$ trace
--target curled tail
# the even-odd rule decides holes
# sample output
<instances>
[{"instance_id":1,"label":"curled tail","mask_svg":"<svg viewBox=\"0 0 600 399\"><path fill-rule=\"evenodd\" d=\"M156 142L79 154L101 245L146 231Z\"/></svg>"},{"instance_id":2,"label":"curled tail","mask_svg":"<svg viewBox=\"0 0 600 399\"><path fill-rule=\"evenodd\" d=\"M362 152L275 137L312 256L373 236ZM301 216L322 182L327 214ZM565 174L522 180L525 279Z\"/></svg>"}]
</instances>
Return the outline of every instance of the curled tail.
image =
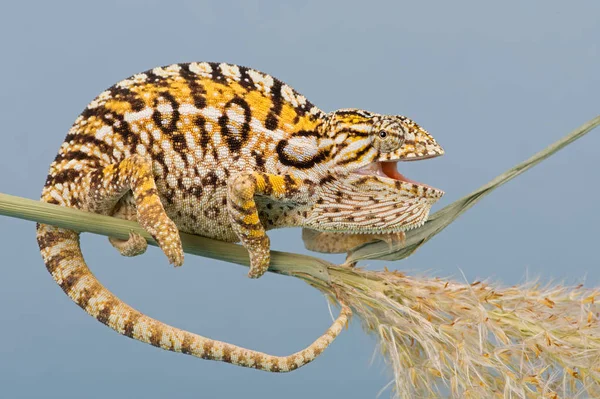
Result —
<instances>
[{"instance_id":1,"label":"curled tail","mask_svg":"<svg viewBox=\"0 0 600 399\"><path fill-rule=\"evenodd\" d=\"M340 315L326 332L309 346L303 350L288 356L275 356L243 348L230 344L200 336L171 326L149 317L127 305L108 290L96 279L87 266L82 255L77 232L38 223L37 230L37 238L43 259L52 276L70 298L94 318L121 334L166 350L192 355L200 358L227 362L235 365L273 372L286 372L294 370L312 361L331 344L341 331L351 315L350 309L343 305Z\"/></svg>"}]
</instances>

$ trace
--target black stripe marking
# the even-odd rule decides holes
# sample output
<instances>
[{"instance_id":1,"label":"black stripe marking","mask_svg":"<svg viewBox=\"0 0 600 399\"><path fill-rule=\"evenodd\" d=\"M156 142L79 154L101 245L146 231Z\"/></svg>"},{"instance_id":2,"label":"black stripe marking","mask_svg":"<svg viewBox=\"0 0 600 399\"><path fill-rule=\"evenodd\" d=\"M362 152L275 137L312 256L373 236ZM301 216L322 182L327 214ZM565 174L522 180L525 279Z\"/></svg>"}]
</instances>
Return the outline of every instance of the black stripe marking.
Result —
<instances>
[{"instance_id":1,"label":"black stripe marking","mask_svg":"<svg viewBox=\"0 0 600 399\"><path fill-rule=\"evenodd\" d=\"M210 136L205 127L206 121L204 117L200 116L196 116L194 123L200 130L200 138L199 143L202 149L203 158L206 154L206 152L210 143Z\"/></svg>"},{"instance_id":2,"label":"black stripe marking","mask_svg":"<svg viewBox=\"0 0 600 399\"><path fill-rule=\"evenodd\" d=\"M221 71L219 67L219 63L214 62L210 62L208 63L211 67L212 71L211 75L211 79L216 82L223 84L225 82L225 78Z\"/></svg>"},{"instance_id":3,"label":"black stripe marking","mask_svg":"<svg viewBox=\"0 0 600 399\"><path fill-rule=\"evenodd\" d=\"M221 133L225 138L230 151L234 153L237 153L249 139L251 115L251 110L249 105L243 98L235 97L226 104L223 111L223 115L219 118L218 123L221 129ZM242 108L244 115L244 122L241 126L237 126L237 132L232 131L230 128L230 120L226 113L234 104Z\"/></svg>"},{"instance_id":4,"label":"black stripe marking","mask_svg":"<svg viewBox=\"0 0 600 399\"><path fill-rule=\"evenodd\" d=\"M88 161L87 164L92 167L98 167L101 163L100 158L93 154L89 154L78 150L71 150L73 151L63 152L59 153L55 159L55 162L60 162L64 160L68 161L72 160L83 161Z\"/></svg>"},{"instance_id":5,"label":"black stripe marking","mask_svg":"<svg viewBox=\"0 0 600 399\"><path fill-rule=\"evenodd\" d=\"M246 67L243 67L239 66L240 76L240 80L238 83L244 88L249 91L254 90L256 90L253 81L248 73L250 69Z\"/></svg>"},{"instance_id":6,"label":"black stripe marking","mask_svg":"<svg viewBox=\"0 0 600 399\"><path fill-rule=\"evenodd\" d=\"M324 160L328 155L330 151L323 150L319 151L316 155L309 159L300 160L295 158L290 157L286 154L285 149L289 143L287 140L282 140L277 144L276 149L279 157L279 161L284 165L294 167L300 169L307 169L312 167L316 164Z\"/></svg>"},{"instance_id":7,"label":"black stripe marking","mask_svg":"<svg viewBox=\"0 0 600 399\"><path fill-rule=\"evenodd\" d=\"M180 72L180 76L185 80L191 91L190 95L191 94L195 107L199 109L203 109L206 105L206 98L205 100L206 90L200 82L200 77L189 69L189 64L185 64L187 65L182 65Z\"/></svg>"},{"instance_id":8,"label":"black stripe marking","mask_svg":"<svg viewBox=\"0 0 600 399\"><path fill-rule=\"evenodd\" d=\"M78 171L74 169L65 169L58 172L51 178L52 180L52 185L61 184L66 182L70 182L74 181L75 178L80 176L82 175L82 171Z\"/></svg>"},{"instance_id":9,"label":"black stripe marking","mask_svg":"<svg viewBox=\"0 0 600 399\"><path fill-rule=\"evenodd\" d=\"M354 157L345 159L338 162L338 165L342 165L354 162L358 160L362 156L372 148L369 146L365 146L354 154Z\"/></svg>"},{"instance_id":10,"label":"black stripe marking","mask_svg":"<svg viewBox=\"0 0 600 399\"><path fill-rule=\"evenodd\" d=\"M265 127L270 130L275 130L278 126L279 119L283 104L283 99L281 94L282 82L274 78L273 86L271 88L271 97L272 105L270 109L269 113L265 121Z\"/></svg>"},{"instance_id":11,"label":"black stripe marking","mask_svg":"<svg viewBox=\"0 0 600 399\"><path fill-rule=\"evenodd\" d=\"M136 112L140 111L145 108L145 103L138 95L128 88L115 85L107 89L111 95L115 100L128 102L132 107L132 111Z\"/></svg>"},{"instance_id":12,"label":"black stripe marking","mask_svg":"<svg viewBox=\"0 0 600 399\"><path fill-rule=\"evenodd\" d=\"M155 124L160 128L163 133L170 135L177 130L177 122L179 121L180 115L178 109L178 104L175 98L168 92L162 92L157 98L154 102L154 111L152 115L153 120ZM164 99L171 105L172 110L169 114L164 114L158 111L157 107L160 103L159 97L161 97ZM162 122L166 119L167 123Z\"/></svg>"}]
</instances>

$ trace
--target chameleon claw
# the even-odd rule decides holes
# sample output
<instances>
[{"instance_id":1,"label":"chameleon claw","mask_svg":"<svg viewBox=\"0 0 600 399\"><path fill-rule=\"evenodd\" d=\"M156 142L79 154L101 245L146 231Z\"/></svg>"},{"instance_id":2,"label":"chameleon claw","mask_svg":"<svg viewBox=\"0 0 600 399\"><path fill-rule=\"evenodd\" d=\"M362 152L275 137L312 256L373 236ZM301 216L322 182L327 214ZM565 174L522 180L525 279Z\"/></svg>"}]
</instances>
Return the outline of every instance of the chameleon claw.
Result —
<instances>
[{"instance_id":1,"label":"chameleon claw","mask_svg":"<svg viewBox=\"0 0 600 399\"><path fill-rule=\"evenodd\" d=\"M119 252L122 256L131 257L143 254L146 250L148 245L146 240L142 236L130 230L129 237L127 240L118 239L113 237L109 237L109 241Z\"/></svg>"},{"instance_id":2,"label":"chameleon claw","mask_svg":"<svg viewBox=\"0 0 600 399\"><path fill-rule=\"evenodd\" d=\"M404 246L404 245L406 241L406 236L405 232L399 232L395 233L392 233L385 235L381 237L381 241L383 241L387 243L390 251L392 251L397 248L400 247Z\"/></svg>"}]
</instances>

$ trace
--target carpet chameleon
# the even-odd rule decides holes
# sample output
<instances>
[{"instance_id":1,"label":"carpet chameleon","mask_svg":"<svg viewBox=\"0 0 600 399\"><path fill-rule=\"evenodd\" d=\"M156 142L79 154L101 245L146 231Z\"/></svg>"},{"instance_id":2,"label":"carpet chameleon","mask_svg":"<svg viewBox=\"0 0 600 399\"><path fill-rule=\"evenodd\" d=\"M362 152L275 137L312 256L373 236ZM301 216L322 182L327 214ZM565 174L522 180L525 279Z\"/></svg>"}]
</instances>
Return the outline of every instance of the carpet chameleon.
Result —
<instances>
[{"instance_id":1,"label":"carpet chameleon","mask_svg":"<svg viewBox=\"0 0 600 399\"><path fill-rule=\"evenodd\" d=\"M251 263L249 277L258 279L269 267L269 238L264 231L284 226L302 226L306 248L323 252L345 252L361 243L376 240L401 240L405 230L424 224L432 204L444 194L440 190L409 180L396 171L396 162L429 158L443 154L443 150L425 130L406 117L383 115L356 109L342 109L326 114L288 85L264 73L249 68L223 63L196 62L155 68L123 80L97 96L76 119L49 170L41 201L137 221L155 238L170 263L180 267L184 258L178 231L182 231L230 242L240 242L248 251ZM39 223L37 237L44 262L57 283L84 311L121 334L168 350L274 372L292 371L316 358L335 339L352 313L343 303L341 313L328 330L306 349L286 357L274 356L231 345L168 326L141 313L119 300L96 280L83 259L76 232ZM140 236L132 234L128 240L108 239L123 256L143 254L148 243Z\"/></svg>"}]
</instances>

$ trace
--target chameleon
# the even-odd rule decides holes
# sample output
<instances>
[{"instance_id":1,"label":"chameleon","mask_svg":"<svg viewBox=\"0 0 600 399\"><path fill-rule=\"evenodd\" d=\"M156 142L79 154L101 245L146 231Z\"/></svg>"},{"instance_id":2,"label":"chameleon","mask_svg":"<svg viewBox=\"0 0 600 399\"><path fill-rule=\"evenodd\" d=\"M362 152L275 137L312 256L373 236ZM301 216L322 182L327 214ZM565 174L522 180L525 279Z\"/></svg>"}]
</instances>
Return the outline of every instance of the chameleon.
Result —
<instances>
[{"instance_id":1,"label":"chameleon","mask_svg":"<svg viewBox=\"0 0 600 399\"><path fill-rule=\"evenodd\" d=\"M339 253L373 240L401 242L405 231L423 225L433 204L443 195L442 191L406 178L395 168L398 161L422 160L444 154L443 149L429 133L407 117L346 108L325 113L288 85L264 72L228 63L194 62L158 67L122 80L98 95L75 120L49 169L40 201L138 222L152 236L171 264L180 266L185 261L179 231L229 242L240 242L248 251L250 261L249 278L259 278L267 271L270 261L270 242L266 230L293 226L302 227L305 246L313 251ZM78 232L38 223L37 239L46 268L63 291L91 316L122 335L168 350L271 372L289 372L311 362L331 344L349 320L351 309L341 301L341 312L330 327L307 348L288 356L276 356L243 348L172 327L135 310L115 296L95 278L82 256ZM128 239L108 238L120 255L135 256L144 253L148 242L133 232Z\"/></svg>"}]
</instances>

